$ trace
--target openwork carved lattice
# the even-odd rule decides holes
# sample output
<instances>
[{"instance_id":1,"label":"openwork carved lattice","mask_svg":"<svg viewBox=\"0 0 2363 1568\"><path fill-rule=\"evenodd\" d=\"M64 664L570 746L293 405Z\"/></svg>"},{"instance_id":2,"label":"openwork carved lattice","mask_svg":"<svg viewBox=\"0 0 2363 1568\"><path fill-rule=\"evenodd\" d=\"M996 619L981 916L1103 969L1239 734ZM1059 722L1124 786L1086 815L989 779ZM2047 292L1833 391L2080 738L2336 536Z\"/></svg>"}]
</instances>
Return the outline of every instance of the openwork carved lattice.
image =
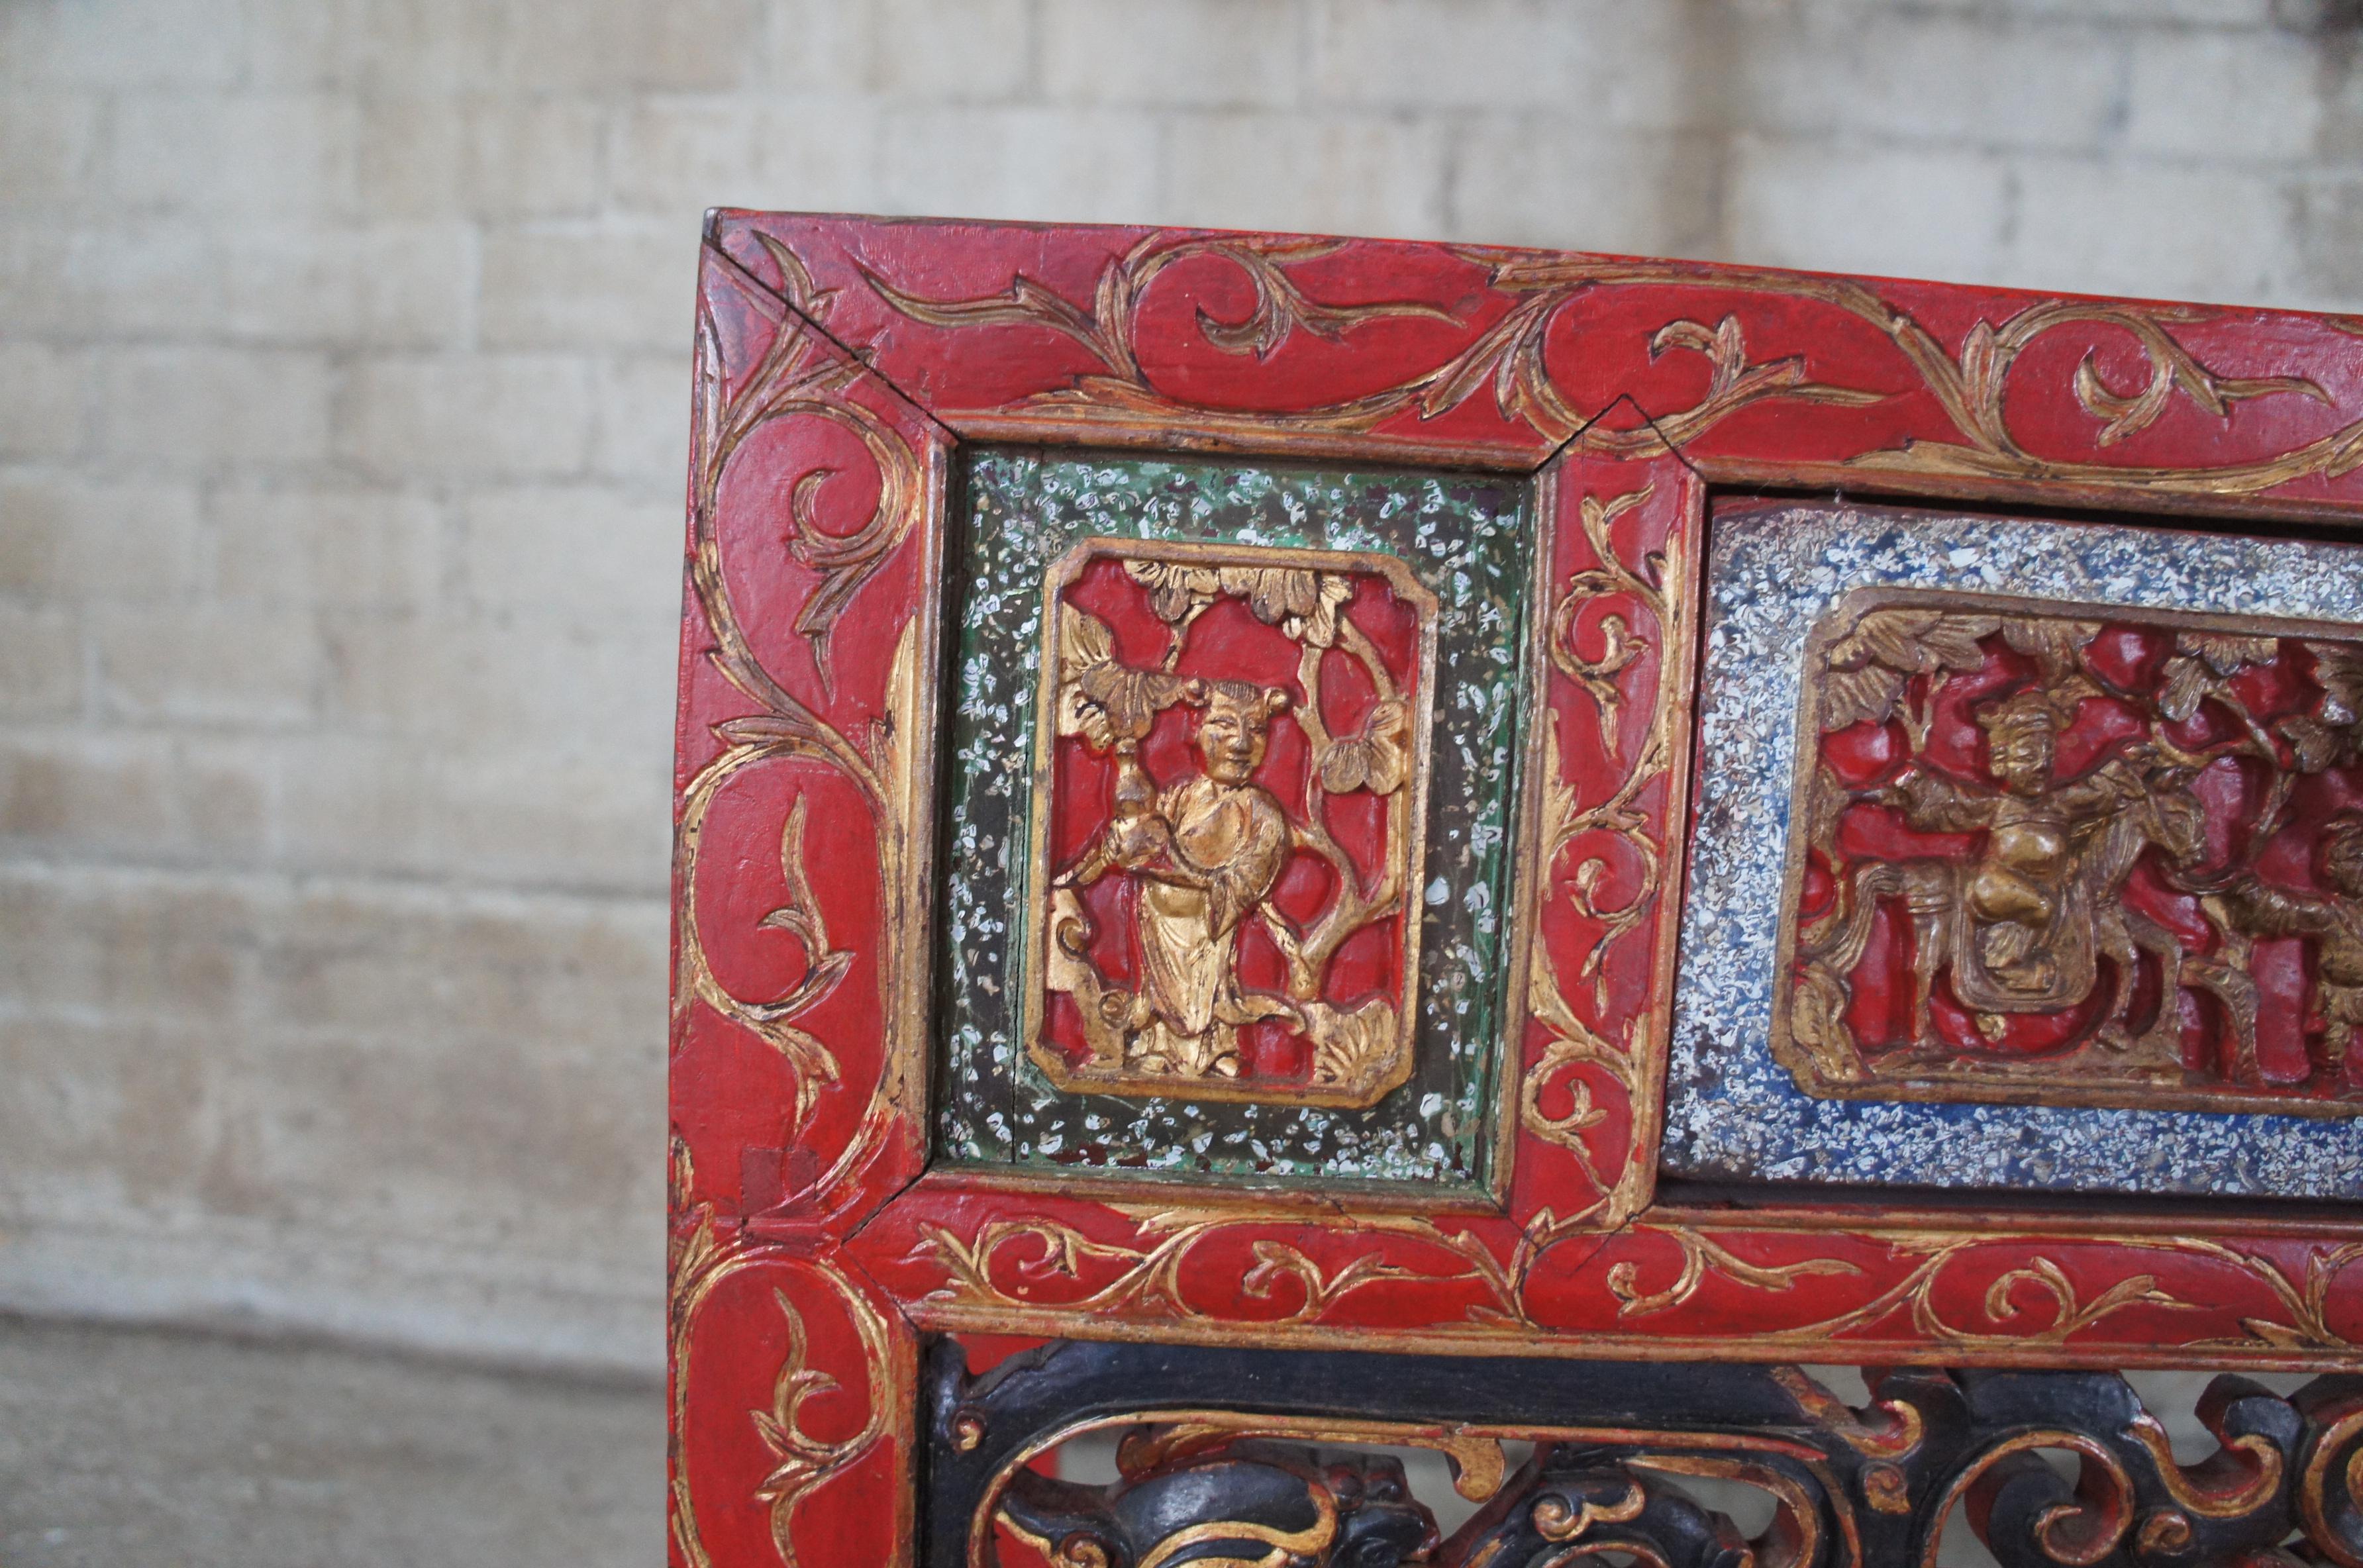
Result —
<instances>
[{"instance_id":1,"label":"openwork carved lattice","mask_svg":"<svg viewBox=\"0 0 2363 1568\"><path fill-rule=\"evenodd\" d=\"M2107 1564L2246 1565L2363 1562L2363 1518L2356 1496L2363 1450L2363 1376L2324 1375L2287 1398L2236 1375L2215 1379L2196 1412L2219 1446L2194 1464L2178 1461L2165 1428L2114 1373L1912 1369L1869 1374L1870 1406L1852 1408L1797 1368L1409 1357L1054 1343L969 1378L958 1345L942 1342L927 1367L926 1561L937 1568L988 1568L1028 1551L1059 1568L1179 1568L1182 1564L1365 1568L1561 1568L1596 1561L1670 1568L1872 1568L1934 1562L1946 1528L1972 1529L2005 1568ZM1380 1446L1432 1450L1448 1460L1457 1491L1482 1506L1448 1537ZM1047 1475L1033 1462L1079 1434L1121 1430L1116 1483L1089 1486ZM1700 1481L1754 1491L1769 1521L1751 1534L1690 1489ZM1513 1468L1505 1444L1532 1442L1532 1456Z\"/></svg>"}]
</instances>

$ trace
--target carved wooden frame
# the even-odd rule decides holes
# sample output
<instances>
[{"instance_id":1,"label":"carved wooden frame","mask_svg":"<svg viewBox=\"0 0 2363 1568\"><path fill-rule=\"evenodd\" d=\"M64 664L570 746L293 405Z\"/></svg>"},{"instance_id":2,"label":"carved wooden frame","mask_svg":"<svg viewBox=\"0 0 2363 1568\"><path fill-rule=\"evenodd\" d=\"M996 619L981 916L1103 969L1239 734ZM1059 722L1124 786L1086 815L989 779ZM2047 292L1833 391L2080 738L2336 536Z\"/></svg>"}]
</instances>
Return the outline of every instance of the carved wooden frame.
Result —
<instances>
[{"instance_id":1,"label":"carved wooden frame","mask_svg":"<svg viewBox=\"0 0 2363 1568\"><path fill-rule=\"evenodd\" d=\"M2171 306L1589 255L1190 231L895 221L722 212L709 218L702 259L677 772L671 1200L672 1554L681 1564L906 1561L912 1549L918 1350L923 1334L1121 1339L1470 1354L2083 1367L2159 1365L2331 1370L2363 1366L2363 1222L2335 1208L1660 1196L1656 1170L1690 745L1699 540L1712 491L1777 489L2225 518L2363 535L2363 359L2348 322L2292 313ZM1543 890L1519 977L1501 1201L1374 1192L1348 1208L1292 1191L927 1169L928 960L947 498L960 442L1012 442L1377 460L1533 475L1550 596L1533 618L1547 681L1525 831ZM1607 613L1646 645L1625 664L1598 652Z\"/></svg>"}]
</instances>

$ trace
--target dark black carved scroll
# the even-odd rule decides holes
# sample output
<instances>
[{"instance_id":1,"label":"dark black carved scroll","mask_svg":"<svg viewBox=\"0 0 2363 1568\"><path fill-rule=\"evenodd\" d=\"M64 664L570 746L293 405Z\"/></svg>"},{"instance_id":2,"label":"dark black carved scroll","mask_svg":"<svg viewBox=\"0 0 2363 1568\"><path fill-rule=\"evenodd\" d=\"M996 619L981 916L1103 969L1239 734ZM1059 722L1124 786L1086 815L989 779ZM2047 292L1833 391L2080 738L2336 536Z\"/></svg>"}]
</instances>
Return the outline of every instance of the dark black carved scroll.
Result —
<instances>
[{"instance_id":1,"label":"dark black carved scroll","mask_svg":"<svg viewBox=\"0 0 2363 1568\"><path fill-rule=\"evenodd\" d=\"M1871 1405L1851 1408L1796 1368L1399 1356L1070 1342L1043 1347L971 1379L957 1345L942 1341L929 1352L925 1558L933 1568L991 1568L995 1521L1060 1568L1172 1568L1247 1562L1261 1568L1385 1568L1414 1561L1450 1568L1574 1568L1599 1561L1675 1568L1873 1568L1932 1562L1947 1516L1962 1515L2006 1568L2075 1565L2254 1568L2316 1561L2363 1568L2363 1376L2321 1377L2288 1399L2237 1375L2216 1378L2198 1408L2217 1452L2185 1466L2127 1383L2111 1373L1905 1371L1869 1374ZM1452 1461L1459 1491L1484 1506L1445 1541L1391 1459L1337 1444L1430 1448ZM1101 1488L1049 1480L1026 1462L1084 1430L1123 1430L1119 1482ZM1752 1539L1685 1489L1699 1480L1749 1486L1771 1499L1771 1524ZM1506 1474L1502 1443L1533 1440L1534 1458ZM2068 1458L2075 1478L2064 1479L2045 1454Z\"/></svg>"}]
</instances>

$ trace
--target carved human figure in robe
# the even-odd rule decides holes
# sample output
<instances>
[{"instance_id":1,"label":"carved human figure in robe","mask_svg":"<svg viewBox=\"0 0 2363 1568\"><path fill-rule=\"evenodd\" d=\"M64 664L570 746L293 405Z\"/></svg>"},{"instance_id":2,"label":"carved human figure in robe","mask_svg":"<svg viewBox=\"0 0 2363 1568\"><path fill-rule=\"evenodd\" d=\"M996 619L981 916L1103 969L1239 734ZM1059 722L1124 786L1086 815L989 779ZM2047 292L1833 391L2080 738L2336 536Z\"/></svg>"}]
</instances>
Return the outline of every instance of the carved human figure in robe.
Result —
<instances>
[{"instance_id":1,"label":"carved human figure in robe","mask_svg":"<svg viewBox=\"0 0 2363 1568\"><path fill-rule=\"evenodd\" d=\"M2333 891L2325 897L2269 885L2249 874L2213 902L2232 930L2247 936L2311 938L2315 947L2316 1007L2324 1027L2319 1071L2334 1084L2342 1078L2346 1059L2358 1030L2363 1030L2363 813L2349 812L2334 818L2324 830L2320 853L2322 876Z\"/></svg>"},{"instance_id":2,"label":"carved human figure in robe","mask_svg":"<svg viewBox=\"0 0 2363 1568\"><path fill-rule=\"evenodd\" d=\"M1243 992L1237 977L1237 928L1269 894L1288 859L1292 828L1280 801L1251 778L1266 755L1271 717L1290 704L1287 691L1240 681L1189 681L1181 701L1197 711L1195 743L1204 771L1152 795L1154 786L1132 745L1118 748L1110 821L1080 859L1055 880L1058 887L1081 887L1118 867L1138 878L1136 925L1142 976L1123 1020L1126 1065L1137 1071L1200 1077L1239 1075L1237 1028L1262 1018L1292 1016L1292 1010L1282 999Z\"/></svg>"},{"instance_id":3,"label":"carved human figure in robe","mask_svg":"<svg viewBox=\"0 0 2363 1568\"><path fill-rule=\"evenodd\" d=\"M2061 784L2054 778L2060 713L2044 694L2029 690L2008 699L1980 719L1989 734L1990 765L1998 790L1966 785L1918 766L1880 794L1918 831L1986 832L1983 852L1959 885L1958 899L1969 920L1955 953L1955 989L1974 1009L2016 1010L2073 1005L2089 993L2094 978L2094 917L2088 878L2079 874L2095 831L2147 792L2143 778L2123 756L2113 756L2082 778Z\"/></svg>"}]
</instances>

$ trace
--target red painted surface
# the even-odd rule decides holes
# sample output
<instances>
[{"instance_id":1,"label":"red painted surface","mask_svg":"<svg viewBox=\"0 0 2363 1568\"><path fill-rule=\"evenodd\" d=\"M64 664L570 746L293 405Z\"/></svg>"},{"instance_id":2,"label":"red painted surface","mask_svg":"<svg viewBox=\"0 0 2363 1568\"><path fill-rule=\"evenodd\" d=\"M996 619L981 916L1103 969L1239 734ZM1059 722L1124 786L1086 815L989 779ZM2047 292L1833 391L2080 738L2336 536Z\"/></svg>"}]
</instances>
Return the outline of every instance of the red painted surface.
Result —
<instances>
[{"instance_id":1,"label":"red painted surface","mask_svg":"<svg viewBox=\"0 0 2363 1568\"><path fill-rule=\"evenodd\" d=\"M1427 245L728 214L716 218L702 283L701 454L755 398L779 411L736 444L704 515L735 632L716 626L712 583L686 602L679 736L682 811L703 814L693 874L676 882L685 933L726 1006L682 967L672 1041L676 1356L686 1354L674 1456L677 1563L768 1564L786 1540L808 1563L892 1562L903 1528L917 1328L1348 1339L1626 1355L2357 1364L2363 1289L2346 1217L2223 1207L2178 1215L1838 1207L1671 1211L1650 1196L1689 731L1683 680L1659 767L1642 777L1663 663L1686 673L1694 651L1646 591L1691 596L1709 480L2126 511L2363 520L2363 350L2332 320L2258 310L2161 311L1983 290ZM1544 744L1586 826L1544 865L1537 936L1565 1011L1527 1019L1504 1203L1447 1212L1381 1199L1188 1205L1200 1195L924 1176L926 1039L894 1021L917 999L932 765L898 774L940 716L931 635L943 482L959 438L1033 438L1319 451L1531 469L1554 455L1541 617L1609 564L1586 534L1582 507L1642 494L1605 524L1609 551L1644 591L1609 581L1546 631L1579 666L1604 659L1612 614L1641 650L1610 675L1614 712L1554 664L1541 696L1558 723ZM802 801L804 876L826 933L768 917L795 900L782 843ZM918 647L923 703L897 716L892 701L898 650ZM1845 767L1875 777L1884 756L1876 737L1852 737ZM860 574L828 564L866 539L885 541ZM771 1419L799 1388L795 1441Z\"/></svg>"},{"instance_id":2,"label":"red painted surface","mask_svg":"<svg viewBox=\"0 0 2363 1568\"><path fill-rule=\"evenodd\" d=\"M1316 782L1311 744L1300 715L1308 698L1299 677L1304 647L1237 598L1220 598L1179 631L1157 615L1148 588L1114 555L1092 558L1059 600L1107 627L1115 661L1133 672L1167 672L1187 682L1246 682L1284 703L1271 717L1264 758L1249 778L1292 823L1312 820ZM1084 954L1105 979L1131 990L1144 978L1135 914L1146 878L1166 867L1171 849L1122 848L1110 834L1118 809L1118 759L1081 734L1054 740L1047 865L1057 875L1093 867L1075 887L1091 925ZM1379 573L1337 573L1353 591L1335 613L1368 638L1403 705L1416 713L1426 696L1418 614ZM1405 983L1400 916L1375 920L1342 943L1325 968L1315 999L1348 1010L1376 998L1399 1007ZM1182 699L1163 707L1137 745L1137 783L1158 797L1205 771L1199 754L1204 703ZM1391 847L1385 801L1366 790L1333 794L1321 806L1321 818L1364 887L1375 886L1387 869ZM1304 1087L1313 1078L1313 1045L1306 1032L1272 1018L1240 1029L1241 1084ZM1272 902L1298 933L1307 931L1339 897L1338 877L1328 862L1301 845L1289 850L1274 885ZM1377 689L1354 658L1324 655L1319 686L1326 733L1347 737L1361 731L1378 701ZM1251 993L1287 995L1287 960L1274 937L1260 922L1247 922L1237 934L1237 981ZM1090 1061L1092 1051L1071 997L1048 999L1045 1036L1075 1066Z\"/></svg>"}]
</instances>

